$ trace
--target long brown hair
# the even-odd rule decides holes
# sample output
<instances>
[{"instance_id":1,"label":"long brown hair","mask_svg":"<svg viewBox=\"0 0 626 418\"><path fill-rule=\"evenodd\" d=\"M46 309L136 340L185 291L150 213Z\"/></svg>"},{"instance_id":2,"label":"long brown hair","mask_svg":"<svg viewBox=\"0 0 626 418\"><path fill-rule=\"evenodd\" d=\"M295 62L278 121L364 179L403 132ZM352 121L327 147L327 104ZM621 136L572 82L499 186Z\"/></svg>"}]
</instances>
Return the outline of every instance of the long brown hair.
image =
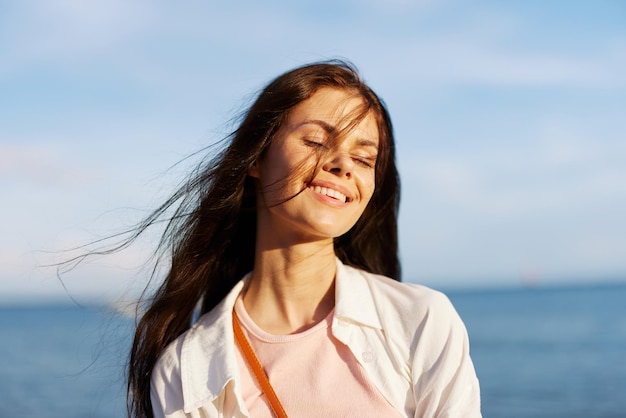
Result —
<instances>
[{"instance_id":1,"label":"long brown hair","mask_svg":"<svg viewBox=\"0 0 626 418\"><path fill-rule=\"evenodd\" d=\"M197 168L186 183L137 227L132 240L159 221L166 220L166 225L157 253L169 262L167 275L161 285L147 301L148 305L137 325L129 360L127 397L128 415L138 417L153 417L150 396L150 380L153 367L165 347L190 327L195 307L201 302L201 313L207 312L217 305L233 287L253 266L256 229L256 200L255 183L248 175L248 169L265 151L291 109L324 86L354 91L364 99L366 110L374 114L378 121L380 142L379 157L376 164L375 191L364 213L350 231L335 240L335 252L343 263L400 280L400 268L397 247L397 220L400 186L395 161L394 141L390 117L383 102L361 79L356 69L346 62L334 60L302 66L283 74L272 81L264 88L243 116L237 129L230 135L223 151Z\"/></svg>"}]
</instances>

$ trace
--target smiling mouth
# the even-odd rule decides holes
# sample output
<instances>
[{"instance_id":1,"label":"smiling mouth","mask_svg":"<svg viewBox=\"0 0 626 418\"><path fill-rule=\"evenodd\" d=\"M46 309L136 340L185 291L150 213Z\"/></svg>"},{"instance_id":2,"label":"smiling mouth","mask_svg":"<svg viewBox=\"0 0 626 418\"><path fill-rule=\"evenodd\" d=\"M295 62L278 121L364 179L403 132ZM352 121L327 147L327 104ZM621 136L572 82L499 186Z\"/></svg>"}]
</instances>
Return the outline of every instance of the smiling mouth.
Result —
<instances>
[{"instance_id":1,"label":"smiling mouth","mask_svg":"<svg viewBox=\"0 0 626 418\"><path fill-rule=\"evenodd\" d=\"M309 189L319 194L324 195L337 200L346 204L349 200L346 195L336 190L330 188L318 186L309 186Z\"/></svg>"}]
</instances>

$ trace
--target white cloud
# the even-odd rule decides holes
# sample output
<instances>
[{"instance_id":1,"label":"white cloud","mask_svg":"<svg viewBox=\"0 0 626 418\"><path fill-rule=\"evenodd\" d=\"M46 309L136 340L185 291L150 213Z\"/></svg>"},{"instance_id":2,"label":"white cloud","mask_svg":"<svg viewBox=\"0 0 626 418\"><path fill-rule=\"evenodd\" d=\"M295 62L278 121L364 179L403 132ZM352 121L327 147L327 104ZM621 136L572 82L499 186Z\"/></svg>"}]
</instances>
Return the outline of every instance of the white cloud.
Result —
<instances>
[{"instance_id":1,"label":"white cloud","mask_svg":"<svg viewBox=\"0 0 626 418\"><path fill-rule=\"evenodd\" d=\"M376 0L353 0L346 2L351 4L351 7L358 9L368 8L370 13L378 15L401 15L412 14L427 15L429 11L441 7L449 2L442 0L388 0L384 1Z\"/></svg>"},{"instance_id":2,"label":"white cloud","mask_svg":"<svg viewBox=\"0 0 626 418\"><path fill-rule=\"evenodd\" d=\"M66 299L74 298L79 302L117 300L122 298L129 299L137 297L147 284L150 273L150 257L154 249L150 245L158 240L150 241L148 236L126 249L109 255L93 255L71 269L72 263L59 269L58 264L91 251L108 248L115 240L84 247L95 239L92 235L78 229L62 232L47 249L37 249L21 250L15 248L19 243L11 247L0 248L0 303L18 299L36 298L43 296Z\"/></svg>"},{"instance_id":3,"label":"white cloud","mask_svg":"<svg viewBox=\"0 0 626 418\"><path fill-rule=\"evenodd\" d=\"M572 256L577 260L584 260L588 263L593 265L598 271L624 270L624 260L626 260L626 236L621 235L609 236L601 234L598 230L585 235L583 239L578 239L572 242Z\"/></svg>"},{"instance_id":4,"label":"white cloud","mask_svg":"<svg viewBox=\"0 0 626 418\"><path fill-rule=\"evenodd\" d=\"M616 54L615 49L601 44L595 53L565 53L560 51L530 52L520 51L503 43L474 38L457 34L453 36L427 38L419 37L396 42L385 46L383 63L397 63L389 74L400 81L412 80L412 84L430 86L434 83L449 87L455 84L471 84L496 86L543 87L550 86L584 88L626 88L626 60L622 54Z\"/></svg>"},{"instance_id":5,"label":"white cloud","mask_svg":"<svg viewBox=\"0 0 626 418\"><path fill-rule=\"evenodd\" d=\"M248 74L252 71L258 77L260 67L275 71L278 62L286 62L280 68L334 55L344 55L355 60L369 73L395 79L400 85L421 86L464 84L530 86L625 87L626 50L622 39L602 40L593 53L553 51L536 48L523 50L508 41L520 32L528 29L519 23L517 17L485 11L471 16L452 32L394 31L392 20L373 27L367 17L381 12L375 7L347 24L330 25L320 32L320 20L296 9L273 6L269 8L251 4L246 7L229 7L194 3L193 7L145 2L81 2L77 0L65 0L61 2L26 3L3 30L5 38L18 40L8 45L9 51L1 61L0 72L13 71L40 61L72 71L77 64L96 60L117 63L118 69L140 84L150 80L169 84L168 79L195 86L206 83L206 66L211 65L215 71L233 72L225 66L246 65L238 71ZM434 6L429 1L408 12L418 15ZM409 3L399 0L397 4L384 6L390 10L404 10ZM182 39L175 49L167 39ZM161 45L158 53L148 53L145 47L156 48ZM262 29L258 30L259 22L263 22Z\"/></svg>"},{"instance_id":6,"label":"white cloud","mask_svg":"<svg viewBox=\"0 0 626 418\"><path fill-rule=\"evenodd\" d=\"M626 270L626 225L623 221L623 214L626 209L626 144L622 141L598 141L567 130L554 128L545 129L544 135L522 146L519 142L510 143L510 148L479 147L470 152L456 153L448 149L436 155L399 156L403 183L403 202L400 228L406 277L436 285L438 279L448 283L474 279L482 281L497 280L508 283L532 270L535 276L552 280L581 277L588 279L614 276Z\"/></svg>"},{"instance_id":7,"label":"white cloud","mask_svg":"<svg viewBox=\"0 0 626 418\"><path fill-rule=\"evenodd\" d=\"M46 1L27 1L14 3L1 21L0 35L12 41L6 44L0 64L0 74L13 73L25 67L44 64L68 68L99 54L106 53L114 57L114 51L108 48L122 43L130 37L140 35L154 19L154 10L150 2L140 1L126 2L121 0L84 2L77 0L61 0L52 2Z\"/></svg>"},{"instance_id":8,"label":"white cloud","mask_svg":"<svg viewBox=\"0 0 626 418\"><path fill-rule=\"evenodd\" d=\"M17 184L24 181L34 184L50 186L51 185L69 184L76 185L92 182L99 177L98 171L73 163L64 159L58 146L41 144L25 141L24 145L14 145L0 144L0 182L7 183Z\"/></svg>"},{"instance_id":9,"label":"white cloud","mask_svg":"<svg viewBox=\"0 0 626 418\"><path fill-rule=\"evenodd\" d=\"M626 151L623 147L595 144L575 144L557 141L553 142L529 144L522 148L518 145L511 149L479 150L474 154L450 155L427 158L423 156L403 159L405 182L425 189L432 194L443 200L483 214L510 217L527 215L531 213L553 213L571 208L594 204L603 199L626 199Z\"/></svg>"}]
</instances>

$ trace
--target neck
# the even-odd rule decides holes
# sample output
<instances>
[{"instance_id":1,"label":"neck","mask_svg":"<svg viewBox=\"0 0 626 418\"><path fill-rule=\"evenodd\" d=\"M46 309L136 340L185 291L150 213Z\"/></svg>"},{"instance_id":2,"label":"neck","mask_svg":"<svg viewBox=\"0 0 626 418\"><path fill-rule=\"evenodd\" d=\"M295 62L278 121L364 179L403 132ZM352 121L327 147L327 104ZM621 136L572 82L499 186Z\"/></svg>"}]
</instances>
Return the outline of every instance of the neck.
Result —
<instances>
[{"instance_id":1,"label":"neck","mask_svg":"<svg viewBox=\"0 0 626 418\"><path fill-rule=\"evenodd\" d=\"M268 332L275 334L288 334L302 331L311 327L325 318L334 307L334 282L336 270L335 255L331 241L302 243L281 248L267 249L257 247L253 272L243 297L243 302L248 313L258 326Z\"/></svg>"}]
</instances>

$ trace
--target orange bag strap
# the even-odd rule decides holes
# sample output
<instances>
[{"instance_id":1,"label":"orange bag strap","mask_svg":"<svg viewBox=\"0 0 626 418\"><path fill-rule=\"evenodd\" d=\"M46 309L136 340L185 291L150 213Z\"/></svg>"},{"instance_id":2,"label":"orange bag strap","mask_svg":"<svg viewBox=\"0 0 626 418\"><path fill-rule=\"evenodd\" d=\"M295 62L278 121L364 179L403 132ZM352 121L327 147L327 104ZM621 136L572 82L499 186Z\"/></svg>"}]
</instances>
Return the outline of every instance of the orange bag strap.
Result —
<instances>
[{"instance_id":1,"label":"orange bag strap","mask_svg":"<svg viewBox=\"0 0 626 418\"><path fill-rule=\"evenodd\" d=\"M233 328L236 342L242 351L246 361L252 370L262 390L265 395L274 414L278 418L287 418L287 415L284 409L270 383L269 379L241 327L241 326L237 315L233 308Z\"/></svg>"}]
</instances>

